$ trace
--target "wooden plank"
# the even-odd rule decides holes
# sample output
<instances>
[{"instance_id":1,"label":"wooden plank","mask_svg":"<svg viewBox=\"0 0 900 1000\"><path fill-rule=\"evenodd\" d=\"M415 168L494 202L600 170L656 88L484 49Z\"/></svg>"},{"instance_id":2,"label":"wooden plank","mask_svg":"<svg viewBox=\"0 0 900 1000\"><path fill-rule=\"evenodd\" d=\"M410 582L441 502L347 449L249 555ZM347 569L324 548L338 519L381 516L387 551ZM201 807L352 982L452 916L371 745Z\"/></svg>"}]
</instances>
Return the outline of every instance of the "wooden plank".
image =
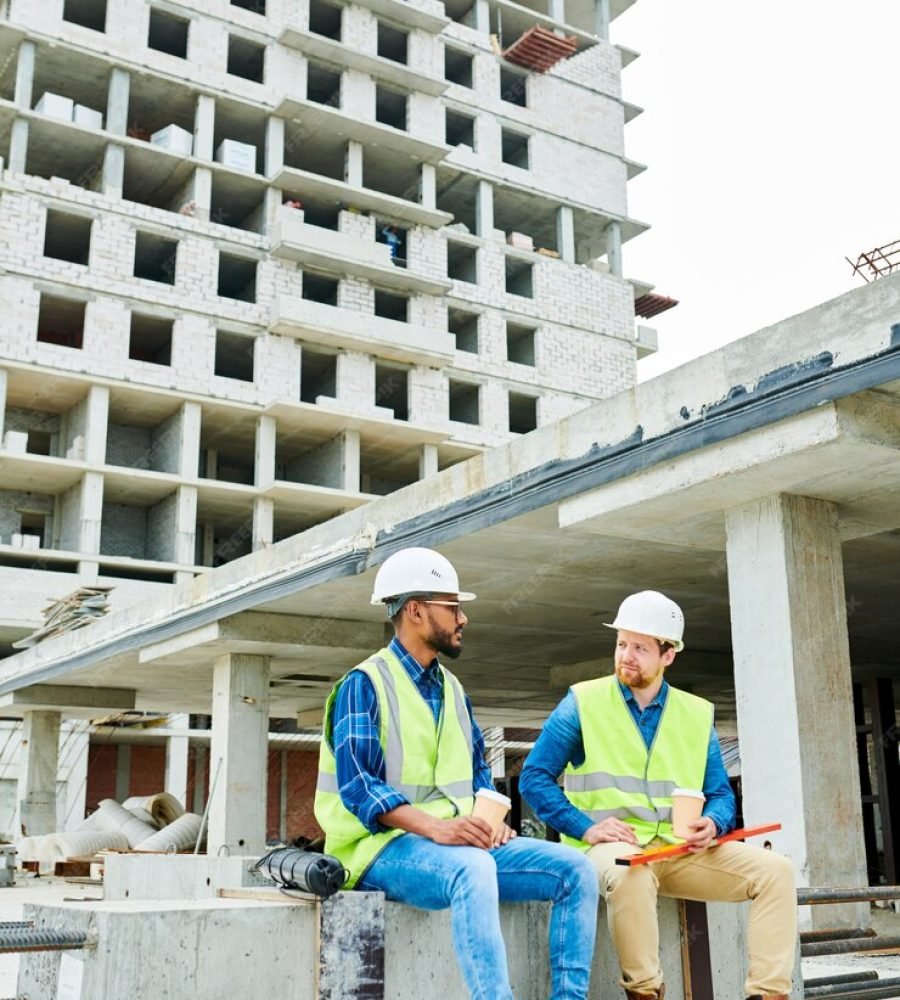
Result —
<instances>
[{"instance_id":1,"label":"wooden plank","mask_svg":"<svg viewBox=\"0 0 900 1000\"><path fill-rule=\"evenodd\" d=\"M616 859L615 864L623 866L631 866L649 863L687 854L691 852L686 844L678 844L643 852L638 854L624 856ZM752 827L737 829L714 840L710 845L709 849L730 841L741 840L754 836L777 831L782 828L780 823L772 823Z\"/></svg>"},{"instance_id":2,"label":"wooden plank","mask_svg":"<svg viewBox=\"0 0 900 1000\"><path fill-rule=\"evenodd\" d=\"M317 903L319 897L309 893L302 892L298 890L291 890L284 892L277 888L253 887L238 887L234 888L221 888L217 890L217 897L272 902L293 902L308 905Z\"/></svg>"}]
</instances>

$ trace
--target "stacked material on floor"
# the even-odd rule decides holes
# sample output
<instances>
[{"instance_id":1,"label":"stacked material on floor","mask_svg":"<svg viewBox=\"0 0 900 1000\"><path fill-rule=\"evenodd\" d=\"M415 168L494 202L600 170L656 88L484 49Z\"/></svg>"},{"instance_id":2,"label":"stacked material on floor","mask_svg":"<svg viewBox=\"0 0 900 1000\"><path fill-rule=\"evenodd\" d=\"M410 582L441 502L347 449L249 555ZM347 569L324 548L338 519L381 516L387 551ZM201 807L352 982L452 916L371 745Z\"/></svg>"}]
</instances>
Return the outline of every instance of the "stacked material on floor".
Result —
<instances>
[{"instance_id":1,"label":"stacked material on floor","mask_svg":"<svg viewBox=\"0 0 900 1000\"><path fill-rule=\"evenodd\" d=\"M577 51L577 38L556 33L539 25L533 25L515 42L503 51L502 55L505 60L538 72L546 72L559 61L572 55Z\"/></svg>"},{"instance_id":2,"label":"stacked material on floor","mask_svg":"<svg viewBox=\"0 0 900 1000\"><path fill-rule=\"evenodd\" d=\"M43 609L44 624L32 634L14 643L14 648L28 648L49 637L86 626L106 614L109 609L108 595L113 587L98 586L82 587L63 598L53 602Z\"/></svg>"},{"instance_id":3,"label":"stacked material on floor","mask_svg":"<svg viewBox=\"0 0 900 1000\"><path fill-rule=\"evenodd\" d=\"M75 831L23 838L16 846L20 862L37 862L39 872L52 872L57 862L89 858L103 851L175 852L194 848L200 835L202 822L201 816L185 812L180 803L167 792L147 797L132 797L121 804L112 799L101 800L98 807Z\"/></svg>"}]
</instances>

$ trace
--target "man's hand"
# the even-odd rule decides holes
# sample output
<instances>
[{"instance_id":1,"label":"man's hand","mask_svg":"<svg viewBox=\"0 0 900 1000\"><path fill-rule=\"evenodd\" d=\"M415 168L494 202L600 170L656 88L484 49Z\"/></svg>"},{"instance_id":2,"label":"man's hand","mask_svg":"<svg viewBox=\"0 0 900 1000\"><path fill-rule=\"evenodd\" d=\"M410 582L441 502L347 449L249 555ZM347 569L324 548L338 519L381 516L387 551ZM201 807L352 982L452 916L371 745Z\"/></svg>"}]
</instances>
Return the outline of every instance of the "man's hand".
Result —
<instances>
[{"instance_id":1,"label":"man's hand","mask_svg":"<svg viewBox=\"0 0 900 1000\"><path fill-rule=\"evenodd\" d=\"M631 826L616 817L610 817L589 827L582 836L582 840L591 845L602 843L621 842L637 846L638 842L635 834Z\"/></svg>"},{"instance_id":2,"label":"man's hand","mask_svg":"<svg viewBox=\"0 0 900 1000\"><path fill-rule=\"evenodd\" d=\"M716 836L716 829L714 821L710 818L705 816L689 824L690 834L685 840L685 844L688 848L690 853L696 853L705 850Z\"/></svg>"},{"instance_id":3,"label":"man's hand","mask_svg":"<svg viewBox=\"0 0 900 1000\"><path fill-rule=\"evenodd\" d=\"M510 827L505 823L502 823L495 837L494 838L492 846L496 847L504 845L511 839L517 836L517 832Z\"/></svg>"},{"instance_id":4,"label":"man's hand","mask_svg":"<svg viewBox=\"0 0 900 1000\"><path fill-rule=\"evenodd\" d=\"M451 819L444 819L432 818L423 834L437 844L473 846L488 849L492 846L492 832L488 823L483 819L472 816L461 816Z\"/></svg>"}]
</instances>

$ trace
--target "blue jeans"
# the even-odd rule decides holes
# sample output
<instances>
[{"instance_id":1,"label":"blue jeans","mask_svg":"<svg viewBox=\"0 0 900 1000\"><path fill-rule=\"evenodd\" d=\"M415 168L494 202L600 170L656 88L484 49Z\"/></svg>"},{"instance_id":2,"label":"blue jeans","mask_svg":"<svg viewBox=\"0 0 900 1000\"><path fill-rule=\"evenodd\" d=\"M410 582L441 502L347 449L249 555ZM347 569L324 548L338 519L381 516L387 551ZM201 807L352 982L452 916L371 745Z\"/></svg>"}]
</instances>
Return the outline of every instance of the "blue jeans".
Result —
<instances>
[{"instance_id":1,"label":"blue jeans","mask_svg":"<svg viewBox=\"0 0 900 1000\"><path fill-rule=\"evenodd\" d=\"M514 838L505 845L488 851L477 847L440 845L419 835L407 833L389 843L357 884L357 889L384 892L387 898L425 909L450 909L454 948L466 984L474 1000L512 1000L505 947L500 930L498 901L549 900L553 903L549 929L553 1000L584 1000L587 994L596 929L599 892L597 874L585 855L569 847L525 837Z\"/></svg>"}]
</instances>

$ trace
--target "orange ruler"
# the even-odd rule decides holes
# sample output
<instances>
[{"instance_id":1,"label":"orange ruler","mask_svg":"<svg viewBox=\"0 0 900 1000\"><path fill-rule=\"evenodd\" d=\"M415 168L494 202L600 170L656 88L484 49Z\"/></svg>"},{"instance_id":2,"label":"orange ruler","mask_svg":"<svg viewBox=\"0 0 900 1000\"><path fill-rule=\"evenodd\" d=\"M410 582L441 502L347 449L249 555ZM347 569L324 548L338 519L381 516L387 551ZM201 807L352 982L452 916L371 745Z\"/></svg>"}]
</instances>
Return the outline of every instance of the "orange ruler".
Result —
<instances>
[{"instance_id":1,"label":"orange ruler","mask_svg":"<svg viewBox=\"0 0 900 1000\"><path fill-rule=\"evenodd\" d=\"M625 866L631 866L650 863L690 853L688 846L684 844L678 844L652 850L637 854L624 856L616 859L615 864ZM734 830L712 841L710 848L730 841L741 840L751 837L781 830L782 826L779 822Z\"/></svg>"}]
</instances>

